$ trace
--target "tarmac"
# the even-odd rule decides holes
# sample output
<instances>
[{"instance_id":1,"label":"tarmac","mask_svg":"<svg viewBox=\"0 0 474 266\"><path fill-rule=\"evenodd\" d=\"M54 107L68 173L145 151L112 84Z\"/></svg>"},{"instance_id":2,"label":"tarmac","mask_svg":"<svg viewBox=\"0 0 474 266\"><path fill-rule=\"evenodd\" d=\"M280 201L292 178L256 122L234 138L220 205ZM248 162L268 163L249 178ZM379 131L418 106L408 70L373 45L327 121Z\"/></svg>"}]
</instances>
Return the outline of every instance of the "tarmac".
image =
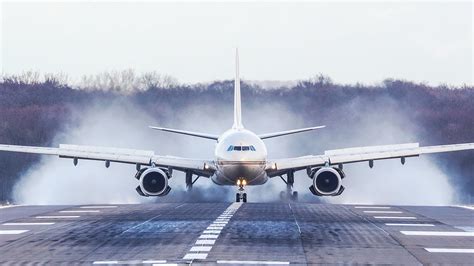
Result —
<instances>
[{"instance_id":1,"label":"tarmac","mask_svg":"<svg viewBox=\"0 0 474 266\"><path fill-rule=\"evenodd\" d=\"M342 264L400 264L407 265L442 264L474 264L474 210L468 207L452 206L436 206L340 205L303 203L161 203L157 204L122 205L38 206L16 206L0 208L0 265L30 264L63 265L133 264L158 265L218 264L233 265Z\"/></svg>"}]
</instances>

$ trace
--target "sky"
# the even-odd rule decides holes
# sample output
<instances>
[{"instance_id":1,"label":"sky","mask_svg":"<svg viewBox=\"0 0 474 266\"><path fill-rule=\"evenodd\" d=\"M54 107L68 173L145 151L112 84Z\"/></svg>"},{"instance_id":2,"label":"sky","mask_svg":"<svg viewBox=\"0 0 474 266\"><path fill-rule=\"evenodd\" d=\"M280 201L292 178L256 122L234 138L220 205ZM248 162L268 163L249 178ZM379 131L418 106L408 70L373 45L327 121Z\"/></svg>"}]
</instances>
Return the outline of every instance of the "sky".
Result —
<instances>
[{"instance_id":1,"label":"sky","mask_svg":"<svg viewBox=\"0 0 474 266\"><path fill-rule=\"evenodd\" d=\"M310 78L320 73L330 76L336 83L353 83L376 84L387 78L397 78L434 85L445 84L457 86L473 84L473 2L373 2L239 2L112 2L24 2L2 1L1 6L1 73L14 74L29 70L67 74L75 80L88 74L133 68L138 72L153 71L173 76L181 83L206 82L216 80L233 79L235 47L239 48L241 77L247 80L300 80Z\"/></svg>"}]
</instances>

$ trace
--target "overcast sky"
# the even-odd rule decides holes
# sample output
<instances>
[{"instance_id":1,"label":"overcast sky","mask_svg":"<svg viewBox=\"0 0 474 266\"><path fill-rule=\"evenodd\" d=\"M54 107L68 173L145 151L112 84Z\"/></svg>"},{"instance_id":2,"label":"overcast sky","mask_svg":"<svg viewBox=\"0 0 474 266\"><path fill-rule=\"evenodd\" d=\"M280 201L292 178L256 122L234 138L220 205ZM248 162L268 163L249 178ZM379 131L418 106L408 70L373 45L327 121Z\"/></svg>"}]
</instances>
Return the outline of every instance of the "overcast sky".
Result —
<instances>
[{"instance_id":1,"label":"overcast sky","mask_svg":"<svg viewBox=\"0 0 474 266\"><path fill-rule=\"evenodd\" d=\"M242 75L244 79L257 80L296 80L308 78L318 73L325 73L338 83L375 83L391 77L435 84L445 83L453 85L473 84L473 7L470 1L458 3L441 2L395 3L366 2L264 3L205 3L127 2L63 3L59 2L39 3L26 3L2 2L1 68L3 73L16 73L31 69L43 72L64 72L75 78L103 71L131 68L141 71L156 71L174 76L181 82L202 82L219 79L233 79L234 49L239 46Z\"/></svg>"}]
</instances>

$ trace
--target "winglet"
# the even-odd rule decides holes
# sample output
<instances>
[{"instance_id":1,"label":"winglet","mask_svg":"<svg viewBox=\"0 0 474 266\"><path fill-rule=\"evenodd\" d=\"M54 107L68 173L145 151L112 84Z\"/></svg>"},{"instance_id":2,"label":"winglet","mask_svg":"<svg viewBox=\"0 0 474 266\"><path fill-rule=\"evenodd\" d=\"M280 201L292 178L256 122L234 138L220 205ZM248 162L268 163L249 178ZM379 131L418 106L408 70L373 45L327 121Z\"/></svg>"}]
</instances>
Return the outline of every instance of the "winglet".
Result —
<instances>
[{"instance_id":1,"label":"winglet","mask_svg":"<svg viewBox=\"0 0 474 266\"><path fill-rule=\"evenodd\" d=\"M238 48L236 48L235 68L236 68L234 88L234 121L233 128L235 129L239 129L243 128L241 114L241 93L240 86L239 65L239 57Z\"/></svg>"}]
</instances>

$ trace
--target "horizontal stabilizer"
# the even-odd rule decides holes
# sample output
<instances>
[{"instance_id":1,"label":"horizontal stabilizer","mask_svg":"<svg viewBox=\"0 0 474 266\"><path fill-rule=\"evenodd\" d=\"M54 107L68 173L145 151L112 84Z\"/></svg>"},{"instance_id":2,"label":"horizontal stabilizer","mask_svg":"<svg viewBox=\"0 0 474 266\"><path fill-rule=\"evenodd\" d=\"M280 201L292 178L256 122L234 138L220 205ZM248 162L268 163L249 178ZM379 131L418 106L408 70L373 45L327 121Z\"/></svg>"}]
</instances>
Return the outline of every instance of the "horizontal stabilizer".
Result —
<instances>
[{"instance_id":1,"label":"horizontal stabilizer","mask_svg":"<svg viewBox=\"0 0 474 266\"><path fill-rule=\"evenodd\" d=\"M180 134L197 137L215 140L217 141L219 136L211 134L195 132L181 130L166 128L151 126L150 127L151 129L160 130L160 131L169 132L173 133Z\"/></svg>"},{"instance_id":2,"label":"horizontal stabilizer","mask_svg":"<svg viewBox=\"0 0 474 266\"><path fill-rule=\"evenodd\" d=\"M270 133L257 135L262 139L266 139L276 137L293 134L310 131L318 129L325 128L325 126L315 126L317 127L312 127L297 129L285 131Z\"/></svg>"}]
</instances>

